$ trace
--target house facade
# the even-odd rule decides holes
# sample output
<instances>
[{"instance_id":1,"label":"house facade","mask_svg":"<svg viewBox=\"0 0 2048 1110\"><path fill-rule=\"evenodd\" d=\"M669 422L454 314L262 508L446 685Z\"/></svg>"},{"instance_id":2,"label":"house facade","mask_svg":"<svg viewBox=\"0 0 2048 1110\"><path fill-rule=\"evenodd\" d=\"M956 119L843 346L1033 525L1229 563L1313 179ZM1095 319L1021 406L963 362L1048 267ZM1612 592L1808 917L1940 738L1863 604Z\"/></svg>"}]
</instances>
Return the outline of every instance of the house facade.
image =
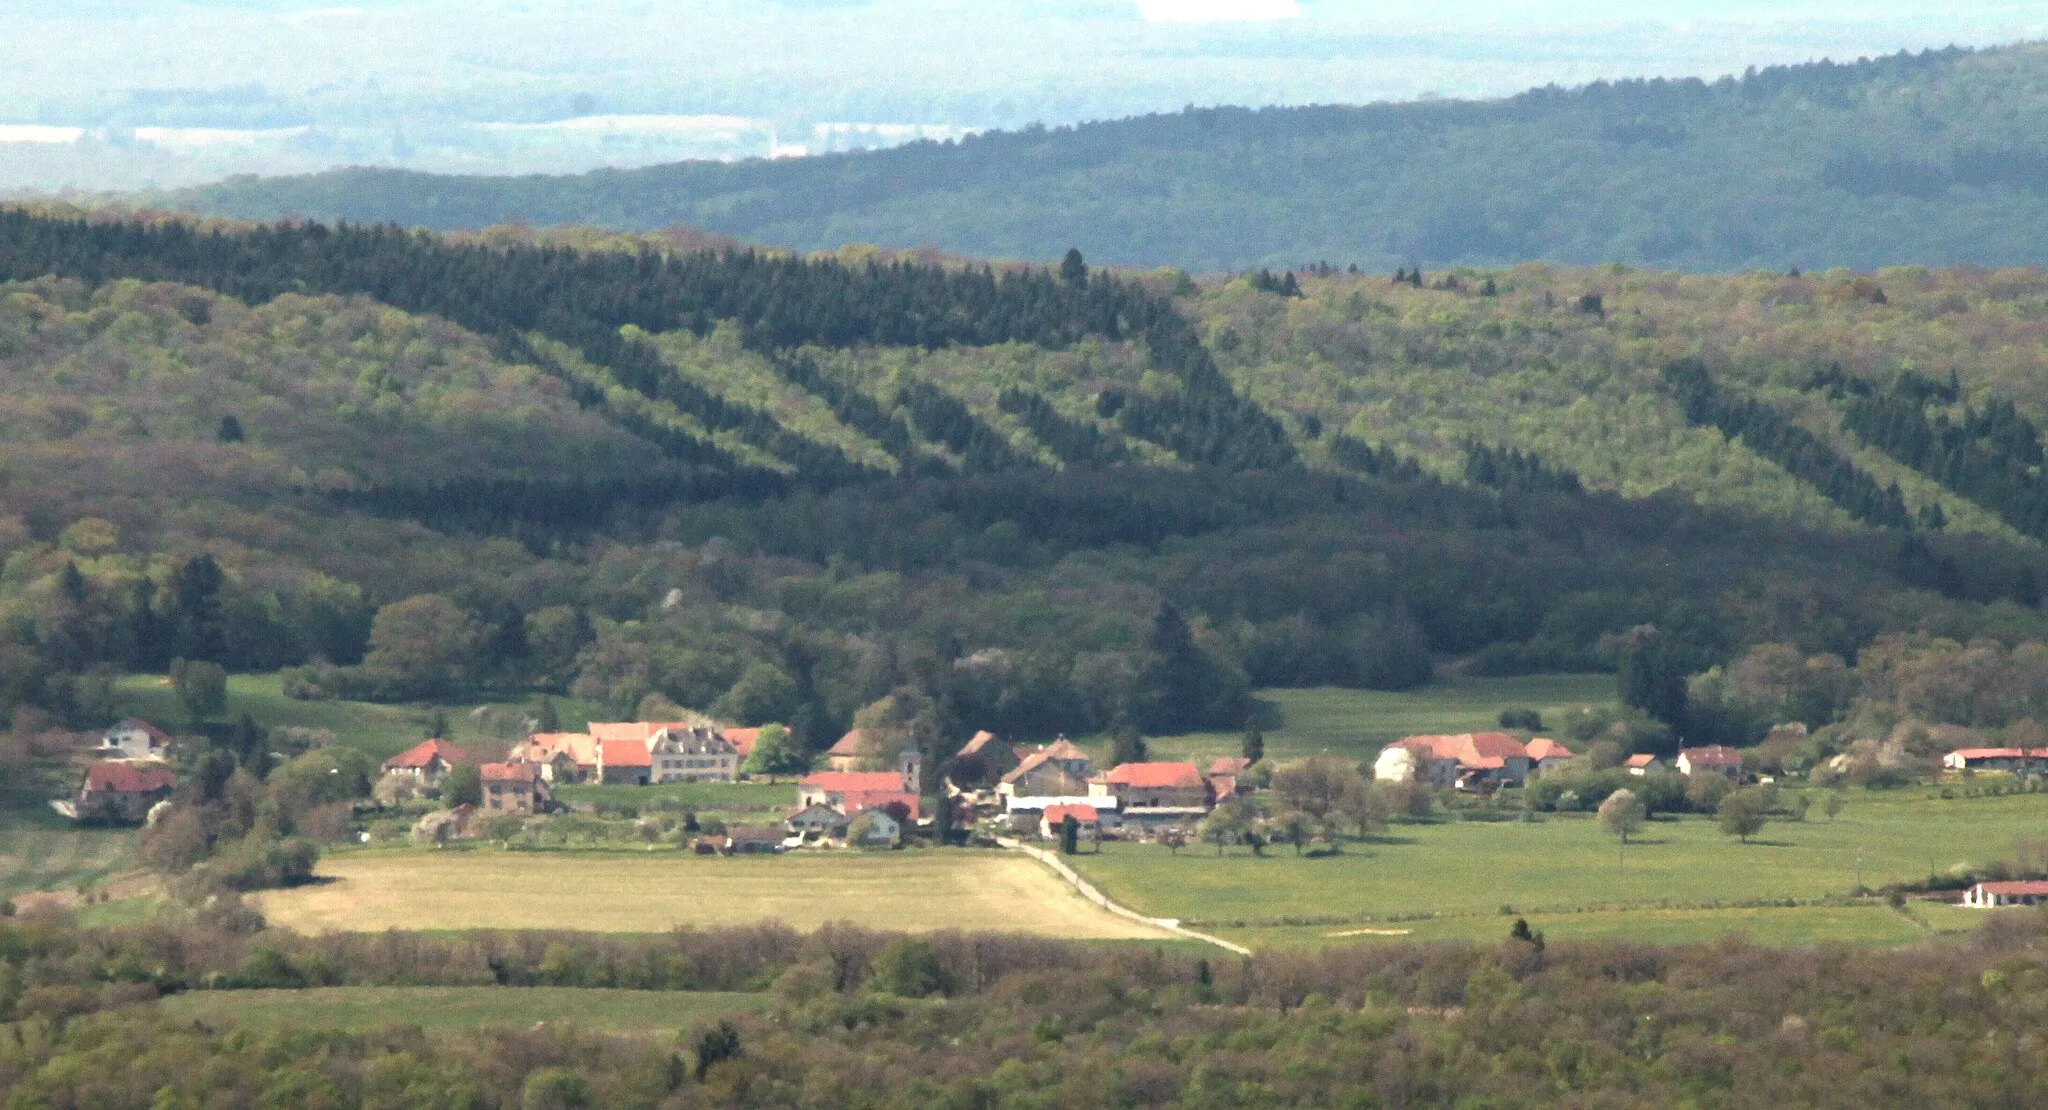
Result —
<instances>
[{"instance_id":1,"label":"house facade","mask_svg":"<svg viewBox=\"0 0 2048 1110\"><path fill-rule=\"evenodd\" d=\"M789 815L785 823L786 828L793 834L803 837L807 841L843 839L852 818L827 804L819 802L804 807Z\"/></svg>"},{"instance_id":2,"label":"house facade","mask_svg":"<svg viewBox=\"0 0 2048 1110\"><path fill-rule=\"evenodd\" d=\"M717 729L703 727L673 726L661 728L648 739L649 775L653 783L685 781L732 782L737 780L741 756L736 747Z\"/></svg>"},{"instance_id":3,"label":"house facade","mask_svg":"<svg viewBox=\"0 0 2048 1110\"><path fill-rule=\"evenodd\" d=\"M414 779L422 786L430 789L438 787L453 767L469 758L468 750L442 739L436 738L425 741L383 763L383 772L388 775L398 775Z\"/></svg>"},{"instance_id":4,"label":"house facade","mask_svg":"<svg viewBox=\"0 0 2048 1110\"><path fill-rule=\"evenodd\" d=\"M490 763L481 766L482 804L478 811L492 815L504 814L531 815L545 808L549 799L549 794L538 765L530 763Z\"/></svg>"},{"instance_id":5,"label":"house facade","mask_svg":"<svg viewBox=\"0 0 2048 1110\"><path fill-rule=\"evenodd\" d=\"M80 822L141 824L153 806L168 798L176 787L176 778L171 768L159 762L102 762L89 767L81 787L69 804L67 815Z\"/></svg>"},{"instance_id":6,"label":"house facade","mask_svg":"<svg viewBox=\"0 0 2048 1110\"><path fill-rule=\"evenodd\" d=\"M168 733L146 722L129 717L106 729L97 755L103 759L150 760L167 760L177 747L174 738Z\"/></svg>"},{"instance_id":7,"label":"house facade","mask_svg":"<svg viewBox=\"0 0 2048 1110\"><path fill-rule=\"evenodd\" d=\"M1025 753L1015 767L1002 776L997 786L998 796L1058 796L1086 794L1093 764L1087 753L1062 737L1053 744Z\"/></svg>"}]
</instances>

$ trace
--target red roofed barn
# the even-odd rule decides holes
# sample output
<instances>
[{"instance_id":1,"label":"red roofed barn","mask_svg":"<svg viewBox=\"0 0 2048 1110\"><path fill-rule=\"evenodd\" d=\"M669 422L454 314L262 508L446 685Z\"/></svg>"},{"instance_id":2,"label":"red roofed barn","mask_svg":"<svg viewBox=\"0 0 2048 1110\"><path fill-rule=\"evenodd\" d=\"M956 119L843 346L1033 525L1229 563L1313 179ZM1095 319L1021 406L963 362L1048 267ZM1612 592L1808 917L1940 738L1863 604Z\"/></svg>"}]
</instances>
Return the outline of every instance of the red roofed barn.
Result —
<instances>
[{"instance_id":1,"label":"red roofed barn","mask_svg":"<svg viewBox=\"0 0 2048 1110\"><path fill-rule=\"evenodd\" d=\"M424 786L430 788L437 787L453 766L470 758L468 751L441 738L428 740L386 761L383 766L384 773L403 775L417 779Z\"/></svg>"}]
</instances>

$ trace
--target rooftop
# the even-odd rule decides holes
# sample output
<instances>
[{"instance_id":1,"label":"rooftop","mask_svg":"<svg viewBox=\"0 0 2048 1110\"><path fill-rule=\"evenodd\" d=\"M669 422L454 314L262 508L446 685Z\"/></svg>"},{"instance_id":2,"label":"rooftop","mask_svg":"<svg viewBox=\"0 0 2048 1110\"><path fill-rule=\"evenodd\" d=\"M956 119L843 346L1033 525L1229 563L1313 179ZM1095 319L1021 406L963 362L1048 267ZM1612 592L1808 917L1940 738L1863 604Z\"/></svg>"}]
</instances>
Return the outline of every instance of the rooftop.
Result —
<instances>
[{"instance_id":1,"label":"rooftop","mask_svg":"<svg viewBox=\"0 0 2048 1110\"><path fill-rule=\"evenodd\" d=\"M1104 775L1104 782L1138 788L1202 788L1207 785L1200 771L1193 763L1177 762L1147 762L1121 764Z\"/></svg>"},{"instance_id":2,"label":"rooftop","mask_svg":"<svg viewBox=\"0 0 2048 1110\"><path fill-rule=\"evenodd\" d=\"M386 770L405 769L425 769L437 758L443 763L452 765L468 759L468 750L442 739L436 738L427 740L385 762L384 766Z\"/></svg>"}]
</instances>

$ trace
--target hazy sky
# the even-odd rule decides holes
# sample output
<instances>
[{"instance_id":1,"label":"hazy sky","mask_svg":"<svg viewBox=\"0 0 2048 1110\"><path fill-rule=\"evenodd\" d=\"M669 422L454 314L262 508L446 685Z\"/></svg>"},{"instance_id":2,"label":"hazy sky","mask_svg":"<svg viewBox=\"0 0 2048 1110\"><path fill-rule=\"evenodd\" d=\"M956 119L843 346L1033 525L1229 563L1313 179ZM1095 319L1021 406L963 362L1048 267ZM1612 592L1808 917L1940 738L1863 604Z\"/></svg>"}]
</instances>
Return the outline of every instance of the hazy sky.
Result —
<instances>
[{"instance_id":1,"label":"hazy sky","mask_svg":"<svg viewBox=\"0 0 2048 1110\"><path fill-rule=\"evenodd\" d=\"M1504 95L1537 85L1633 76L1717 76L1750 66L2048 37L2048 3L1896 0L1673 0L1628 4L1582 0L910 0L291 0L1 0L0 185L89 188L363 162L506 172L819 149L820 124L869 123L950 129L1068 123L1204 104L1299 104ZM689 135L554 134L503 128L586 117L719 117ZM5 136L63 137L70 127L115 144L86 150L24 145Z\"/></svg>"}]
</instances>

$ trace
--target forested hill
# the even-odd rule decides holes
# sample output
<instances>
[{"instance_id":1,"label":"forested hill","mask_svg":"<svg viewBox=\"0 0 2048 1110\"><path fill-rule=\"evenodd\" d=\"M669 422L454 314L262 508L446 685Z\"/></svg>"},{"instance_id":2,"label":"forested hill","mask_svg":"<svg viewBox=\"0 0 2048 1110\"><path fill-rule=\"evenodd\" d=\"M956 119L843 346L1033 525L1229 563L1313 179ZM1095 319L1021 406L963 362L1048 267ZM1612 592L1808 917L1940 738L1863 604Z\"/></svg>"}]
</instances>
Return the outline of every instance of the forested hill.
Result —
<instances>
[{"instance_id":1,"label":"forested hill","mask_svg":"<svg viewBox=\"0 0 2048 1110\"><path fill-rule=\"evenodd\" d=\"M1252 110L1221 108L805 160L683 164L569 177L463 178L366 169L274 180L240 179L155 199L176 207L251 219L300 215L448 229L581 223L626 230L690 225L808 251L861 242L908 247L928 244L975 256L1054 260L1073 243L1106 262L1207 271L1328 261L1372 270L1529 260L1715 271L1950 263L2048 265L2048 49L2027 46L1776 68L1715 82L1658 80L1540 89L1503 101Z\"/></svg>"},{"instance_id":2,"label":"forested hill","mask_svg":"<svg viewBox=\"0 0 2048 1110\"><path fill-rule=\"evenodd\" d=\"M1690 718L1667 696L1692 675L1772 643L1849 658L1885 635L2047 642L2048 484L2041 476L2048 394L2048 274L1900 269L1869 275L1690 277L1615 267L1353 274L1323 268L1216 280L1111 272L1075 254L1053 269L939 263L861 251L810 257L566 231L451 238L350 225L205 226L9 210L0 219L0 709L33 703L85 724L105 715L108 674L200 658L240 671L291 667L295 694L415 700L534 688L573 691L625 714L680 704L746 723L786 722L807 746L829 744L862 712L960 739L982 726L1017 736L1242 728L1258 686L1412 687L1451 667L1491 674L1612 668L1650 677L1636 703L1703 735L1743 739L1772 709Z\"/></svg>"}]
</instances>

